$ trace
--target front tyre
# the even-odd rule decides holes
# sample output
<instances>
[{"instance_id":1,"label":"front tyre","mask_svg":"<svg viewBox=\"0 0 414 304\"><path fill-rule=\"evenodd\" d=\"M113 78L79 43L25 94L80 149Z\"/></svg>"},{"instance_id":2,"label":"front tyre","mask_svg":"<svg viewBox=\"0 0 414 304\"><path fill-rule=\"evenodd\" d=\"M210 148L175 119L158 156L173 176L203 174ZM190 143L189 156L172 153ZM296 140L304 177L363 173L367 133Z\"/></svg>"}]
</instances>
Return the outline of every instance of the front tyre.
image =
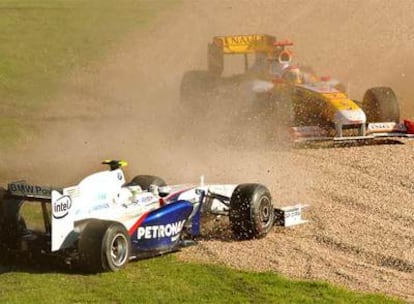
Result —
<instances>
[{"instance_id":1,"label":"front tyre","mask_svg":"<svg viewBox=\"0 0 414 304\"><path fill-rule=\"evenodd\" d=\"M241 240L264 237L273 227L275 220L275 215L271 200L271 196L268 189L264 186L260 184L242 184L237 186L232 195L230 201L229 217L231 229L236 239L240 239Z\"/></svg>"},{"instance_id":2,"label":"front tyre","mask_svg":"<svg viewBox=\"0 0 414 304\"><path fill-rule=\"evenodd\" d=\"M368 89L364 95L362 103L362 107L367 117L367 122L394 122L399 123L400 119L400 114L398 102L396 96L394 92L391 88L387 87L377 87Z\"/></svg>"}]
</instances>

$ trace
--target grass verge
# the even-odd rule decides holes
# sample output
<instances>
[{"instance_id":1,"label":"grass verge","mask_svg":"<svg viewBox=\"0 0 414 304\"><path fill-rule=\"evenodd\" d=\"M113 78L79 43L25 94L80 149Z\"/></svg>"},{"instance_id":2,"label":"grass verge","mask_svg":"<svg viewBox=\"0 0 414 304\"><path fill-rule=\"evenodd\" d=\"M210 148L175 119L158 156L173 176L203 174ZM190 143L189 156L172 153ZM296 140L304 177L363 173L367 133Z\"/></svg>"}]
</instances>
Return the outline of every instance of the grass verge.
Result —
<instances>
[{"instance_id":1,"label":"grass verge","mask_svg":"<svg viewBox=\"0 0 414 304\"><path fill-rule=\"evenodd\" d=\"M365 294L348 291L323 282L289 280L274 273L260 273L239 271L220 266L195 264L178 261L174 255L167 256L130 263L126 269L116 273L106 273L95 275L83 275L27 270L16 270L12 272L7 272L0 275L0 302L9 303L402 303L401 301L374 294Z\"/></svg>"},{"instance_id":2,"label":"grass verge","mask_svg":"<svg viewBox=\"0 0 414 304\"><path fill-rule=\"evenodd\" d=\"M159 11L173 7L178 1L171 0L155 1L120 0L92 0L84 1L68 0L64 1L48 0L0 0L0 142L2 146L9 145L21 135L21 128L15 128L16 123L15 119L22 119L41 106L51 101L60 82L75 69L99 60L113 47L117 46L122 38L128 33L139 28L145 27Z\"/></svg>"}]
</instances>

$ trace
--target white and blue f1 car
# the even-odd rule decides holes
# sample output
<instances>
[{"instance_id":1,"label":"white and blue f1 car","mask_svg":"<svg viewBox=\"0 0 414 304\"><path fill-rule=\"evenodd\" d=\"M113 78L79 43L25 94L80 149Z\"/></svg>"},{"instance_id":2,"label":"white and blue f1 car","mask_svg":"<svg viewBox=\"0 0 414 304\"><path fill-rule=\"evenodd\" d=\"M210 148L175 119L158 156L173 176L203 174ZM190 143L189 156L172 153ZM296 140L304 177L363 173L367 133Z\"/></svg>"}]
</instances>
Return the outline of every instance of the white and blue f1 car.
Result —
<instances>
[{"instance_id":1,"label":"white and blue f1 car","mask_svg":"<svg viewBox=\"0 0 414 304\"><path fill-rule=\"evenodd\" d=\"M110 160L102 162L110 166L110 170L95 173L83 179L78 185L64 188L58 188L30 185L23 181L9 183L7 189L1 188L0 197L0 247L8 252L34 252L44 255L62 256L68 263L81 265L83 269L93 272L116 271L124 267L130 259L149 257L177 250L189 240L193 240L200 235L200 218L207 213L228 216L231 230L236 239L247 239L264 237L276 224L287 226L303 223L301 216L302 205L277 209L273 207L269 190L261 184L215 185L204 185L203 181L197 185L168 185L159 177L140 174L127 183L122 168L127 162ZM40 231L29 229L20 212L21 206L27 201L38 202L42 209L44 228Z\"/></svg>"}]
</instances>

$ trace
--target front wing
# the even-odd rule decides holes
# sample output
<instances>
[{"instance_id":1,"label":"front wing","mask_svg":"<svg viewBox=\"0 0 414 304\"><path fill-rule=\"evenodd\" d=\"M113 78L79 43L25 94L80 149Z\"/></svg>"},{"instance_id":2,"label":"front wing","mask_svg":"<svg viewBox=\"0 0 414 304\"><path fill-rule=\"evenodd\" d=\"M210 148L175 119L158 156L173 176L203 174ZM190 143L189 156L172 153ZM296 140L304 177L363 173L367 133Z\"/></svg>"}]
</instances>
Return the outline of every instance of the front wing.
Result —
<instances>
[{"instance_id":1,"label":"front wing","mask_svg":"<svg viewBox=\"0 0 414 304\"><path fill-rule=\"evenodd\" d=\"M294 143L301 143L321 141L346 142L354 141L371 140L378 138L389 138L393 137L414 138L414 130L410 125L412 122L406 120L402 123L389 122L369 123L367 124L366 135L360 136L343 136L339 137L329 136L329 130L323 128L318 126L311 126L291 127L291 133Z\"/></svg>"}]
</instances>

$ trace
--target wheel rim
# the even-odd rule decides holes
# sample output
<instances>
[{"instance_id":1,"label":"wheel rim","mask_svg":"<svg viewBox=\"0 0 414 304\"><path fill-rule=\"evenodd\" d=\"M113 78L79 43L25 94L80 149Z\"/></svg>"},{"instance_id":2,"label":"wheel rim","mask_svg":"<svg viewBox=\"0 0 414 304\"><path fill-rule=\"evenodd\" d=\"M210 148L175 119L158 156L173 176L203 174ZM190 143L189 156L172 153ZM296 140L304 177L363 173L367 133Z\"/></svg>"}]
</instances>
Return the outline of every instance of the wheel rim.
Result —
<instances>
[{"instance_id":1,"label":"wheel rim","mask_svg":"<svg viewBox=\"0 0 414 304\"><path fill-rule=\"evenodd\" d=\"M112 262L115 266L120 267L125 264L126 261L128 256L128 241L124 234L119 233L117 234L116 234L112 241L111 248L111 258Z\"/></svg>"},{"instance_id":2,"label":"wheel rim","mask_svg":"<svg viewBox=\"0 0 414 304\"><path fill-rule=\"evenodd\" d=\"M267 197L263 197L260 202L259 217L260 223L261 223L264 230L270 225L271 225L272 213L273 212L272 207L270 201Z\"/></svg>"}]
</instances>

